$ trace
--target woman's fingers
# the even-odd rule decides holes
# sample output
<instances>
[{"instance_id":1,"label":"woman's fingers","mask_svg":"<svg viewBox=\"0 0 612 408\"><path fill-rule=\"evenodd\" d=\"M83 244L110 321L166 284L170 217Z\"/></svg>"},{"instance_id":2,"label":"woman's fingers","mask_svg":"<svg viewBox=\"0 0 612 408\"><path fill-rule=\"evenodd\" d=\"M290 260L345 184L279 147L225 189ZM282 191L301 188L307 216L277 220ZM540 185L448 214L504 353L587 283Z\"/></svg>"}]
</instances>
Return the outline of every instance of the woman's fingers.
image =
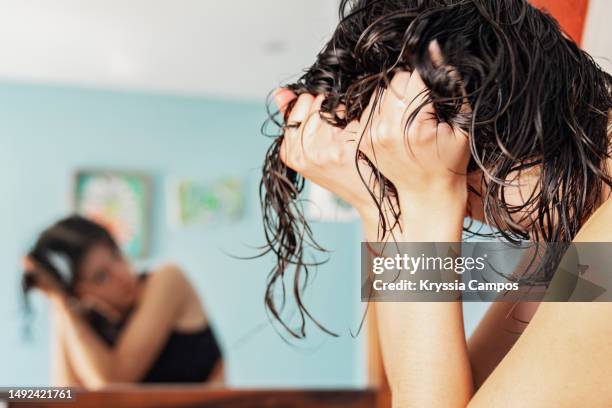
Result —
<instances>
[{"instance_id":1,"label":"woman's fingers","mask_svg":"<svg viewBox=\"0 0 612 408\"><path fill-rule=\"evenodd\" d=\"M36 269L37 266L35 261L29 256L26 256L22 258L22 266L24 271L28 273L33 273Z\"/></svg>"},{"instance_id":2,"label":"woman's fingers","mask_svg":"<svg viewBox=\"0 0 612 408\"><path fill-rule=\"evenodd\" d=\"M375 104L380 108L379 104L380 100L383 96L384 90L379 88L374 91L370 97L368 104L362 113L359 120L360 123L364 129L366 124L371 123L374 117L378 113L378 109L374 112L372 111Z\"/></svg>"},{"instance_id":3,"label":"woman's fingers","mask_svg":"<svg viewBox=\"0 0 612 408\"><path fill-rule=\"evenodd\" d=\"M302 94L298 99L293 107L288 119L281 151L281 158L286 165L299 172L308 172L307 167L313 165L322 165L326 159L328 154L333 151L331 136L339 131L321 117L321 107L326 95L321 94L314 97L309 94Z\"/></svg>"},{"instance_id":4,"label":"woman's fingers","mask_svg":"<svg viewBox=\"0 0 612 408\"><path fill-rule=\"evenodd\" d=\"M59 293L63 290L58 281L51 273L30 257L26 255L22 260L25 275L33 276L35 280L35 286L44 292L48 294L52 292L57 292Z\"/></svg>"},{"instance_id":5,"label":"woman's fingers","mask_svg":"<svg viewBox=\"0 0 612 408\"><path fill-rule=\"evenodd\" d=\"M284 137L280 149L280 159L289 167L297 171L296 167L299 157L296 155L300 152L295 148L298 143L297 136L302 128L302 125L310 110L314 97L311 95L306 93L299 96L292 109L285 125Z\"/></svg>"},{"instance_id":6,"label":"woman's fingers","mask_svg":"<svg viewBox=\"0 0 612 408\"><path fill-rule=\"evenodd\" d=\"M441 67L444 63L444 61L441 49L438 42L435 39L429 43L428 50L430 58L432 62L436 67Z\"/></svg>"},{"instance_id":7,"label":"woman's fingers","mask_svg":"<svg viewBox=\"0 0 612 408\"><path fill-rule=\"evenodd\" d=\"M381 111L380 103L384 98L384 90L381 88L377 88L372 94L368 104L362 113L359 120L359 126L356 130L356 136L359 142L358 148L374 163L376 162L375 157L374 141L375 135L375 123L377 122L377 118ZM377 107L374 109L374 104Z\"/></svg>"},{"instance_id":8,"label":"woman's fingers","mask_svg":"<svg viewBox=\"0 0 612 408\"><path fill-rule=\"evenodd\" d=\"M280 112L284 114L288 107L290 102L294 100L297 96L294 92L286 88L278 88L273 94L274 100Z\"/></svg>"},{"instance_id":9,"label":"woman's fingers","mask_svg":"<svg viewBox=\"0 0 612 408\"><path fill-rule=\"evenodd\" d=\"M420 120L428 121L435 114L435 110L432 104L427 102L429 96L429 92L417 69L411 74L409 82L406 88L406 94L404 98L405 105L405 109L400 122L403 129L405 129L410 123L411 127L416 121L418 115ZM422 127L425 123L417 123L416 127Z\"/></svg>"},{"instance_id":10,"label":"woman's fingers","mask_svg":"<svg viewBox=\"0 0 612 408\"><path fill-rule=\"evenodd\" d=\"M326 97L321 94L314 99L311 105L307 116L301 127L298 131L300 134L300 146L298 148L305 162L317 165L320 164L321 159L329 142L328 138L331 133L331 126L321 118L320 112L322 103Z\"/></svg>"},{"instance_id":11,"label":"woman's fingers","mask_svg":"<svg viewBox=\"0 0 612 408\"><path fill-rule=\"evenodd\" d=\"M402 121L408 105L406 100L411 96L408 92L411 77L411 73L403 71L395 74L388 87L384 90L380 88L374 92L370 100L368 107L364 112L362 116L362 122L364 125L364 132L363 139L360 145L360 149L373 163L377 162L376 149L395 148L403 133ZM376 103L376 108L371 112L373 103Z\"/></svg>"},{"instance_id":12,"label":"woman's fingers","mask_svg":"<svg viewBox=\"0 0 612 408\"><path fill-rule=\"evenodd\" d=\"M343 119L346 117L346 106L343 104L339 104L336 109L335 112L338 117L338 118Z\"/></svg>"},{"instance_id":13,"label":"woman's fingers","mask_svg":"<svg viewBox=\"0 0 612 408\"><path fill-rule=\"evenodd\" d=\"M345 128L341 131L342 136L345 141L353 141L358 142L360 137L361 137L362 127L358 120L353 120L347 124Z\"/></svg>"},{"instance_id":14,"label":"woman's fingers","mask_svg":"<svg viewBox=\"0 0 612 408\"><path fill-rule=\"evenodd\" d=\"M379 113L375 119L373 128L374 132L373 138L375 148L396 148L403 144L403 138L407 111L408 106L407 99L411 99L411 95L410 89L412 74L408 72L402 71L395 74L384 93L384 97L381 102L381 108Z\"/></svg>"},{"instance_id":15,"label":"woman's fingers","mask_svg":"<svg viewBox=\"0 0 612 408\"><path fill-rule=\"evenodd\" d=\"M450 170L450 163L464 162L457 157L461 154L464 158L469 156L469 149L466 148L468 141L466 134L458 129L454 130L448 123L439 123L435 109L431 102L426 103L428 97L427 88L417 70L412 75L408 89L408 93L419 95L408 109L408 116L404 120L408 119L415 109L420 109L408 127L408 140L415 149L410 149L414 154L414 158L421 162L429 157L435 157ZM443 59L437 42L431 42L430 51L436 64L443 64Z\"/></svg>"},{"instance_id":16,"label":"woman's fingers","mask_svg":"<svg viewBox=\"0 0 612 408\"><path fill-rule=\"evenodd\" d=\"M291 126L298 125L302 123L306 118L310 110L312 104L315 98L311 94L305 93L299 96L295 104L292 109L287 122L286 125Z\"/></svg>"},{"instance_id":17,"label":"woman's fingers","mask_svg":"<svg viewBox=\"0 0 612 408\"><path fill-rule=\"evenodd\" d=\"M408 128L408 139L410 143L414 143L415 149L419 149L414 156L422 165L423 156L430 157L435 157L443 164L445 168L454 171L462 171L456 166L463 167L469 158L469 141L466 133L457 127L453 129L448 123L439 123L434 106L431 102L424 105L428 97L428 90L419 72L415 70L411 78L407 93L420 96L408 108L407 120L415 109L420 110ZM460 81L459 74L453 67L446 65L439 45L436 41L431 41L429 48L429 52L433 63L439 68L444 68L447 74L455 81ZM461 111L465 113L471 111L466 97L462 105Z\"/></svg>"},{"instance_id":18,"label":"woman's fingers","mask_svg":"<svg viewBox=\"0 0 612 408\"><path fill-rule=\"evenodd\" d=\"M385 91L377 90L370 102L369 109L360 120L363 130L359 148L379 170L396 185L406 182L408 167L428 175L441 174L449 169L461 171L465 166L469 157L465 135L461 133L455 133L448 124L439 123L434 106L430 99L429 91L418 71L410 72L397 72ZM376 106L372 109L372 100ZM442 58L437 54L438 61Z\"/></svg>"},{"instance_id":19,"label":"woman's fingers","mask_svg":"<svg viewBox=\"0 0 612 408\"><path fill-rule=\"evenodd\" d=\"M456 82L461 84L462 80L459 73L456 68L450 65L445 64L444 57L442 53L441 49L437 40L432 40L429 45L428 50L431 59L434 65L438 68L443 68L448 76ZM471 108L468 100L466 96L467 93L463 85L461 90L463 97L462 105L460 111L463 113L467 113L471 112Z\"/></svg>"},{"instance_id":20,"label":"woman's fingers","mask_svg":"<svg viewBox=\"0 0 612 408\"><path fill-rule=\"evenodd\" d=\"M321 94L316 97L311 103L307 114L305 119L302 123L302 128L300 133L302 137L307 137L310 141L316 132L318 128L322 121L320 114L321 106L325 98L325 96Z\"/></svg>"},{"instance_id":21,"label":"woman's fingers","mask_svg":"<svg viewBox=\"0 0 612 408\"><path fill-rule=\"evenodd\" d=\"M406 101L408 88L412 74L406 71L400 71L395 74L390 83L386 91L386 95L383 101L383 111L402 111L406 109Z\"/></svg>"},{"instance_id":22,"label":"woman's fingers","mask_svg":"<svg viewBox=\"0 0 612 408\"><path fill-rule=\"evenodd\" d=\"M437 129L440 146L439 156L448 170L460 174L465 174L467 171L467 167L471 154L469 146L469 138L465 132L457 128L452 128L448 123L440 123Z\"/></svg>"},{"instance_id":23,"label":"woman's fingers","mask_svg":"<svg viewBox=\"0 0 612 408\"><path fill-rule=\"evenodd\" d=\"M401 126L404 131L407 149L405 150L414 158L419 160L418 154L420 150L425 149L425 154L432 154L429 148L436 142L437 129L438 121L433 103L428 102L428 90L419 73L415 70L412 75L410 81L407 91L411 98L408 102L406 110L401 120Z\"/></svg>"}]
</instances>

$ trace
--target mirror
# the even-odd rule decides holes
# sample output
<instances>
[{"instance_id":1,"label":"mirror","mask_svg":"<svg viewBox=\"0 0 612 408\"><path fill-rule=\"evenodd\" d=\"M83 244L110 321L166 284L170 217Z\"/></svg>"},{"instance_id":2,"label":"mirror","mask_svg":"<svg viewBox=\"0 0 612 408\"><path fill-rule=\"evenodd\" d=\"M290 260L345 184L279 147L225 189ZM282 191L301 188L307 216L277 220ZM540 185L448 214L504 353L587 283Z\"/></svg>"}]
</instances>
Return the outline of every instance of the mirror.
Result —
<instances>
[{"instance_id":1,"label":"mirror","mask_svg":"<svg viewBox=\"0 0 612 408\"><path fill-rule=\"evenodd\" d=\"M272 140L261 135L268 93L309 65L337 22L337 3L324 0L304 2L186 2L180 7L169 1L125 3L94 0L85 5L71 1L10 5L0 18L2 37L21 40L1 42L5 60L0 69L0 152L2 197L0 262L5 271L0 291L3 334L0 338L0 384L22 387L64 385L96 390L113 384L176 383L221 388L364 388L367 384L366 340L360 326L364 311L358 297L357 252L362 235L355 216L348 208L336 213L310 214L316 234L332 255L315 253L318 260L330 259L311 276L303 299L313 317L338 338L325 333L311 321L306 326L307 339L294 339L264 308L267 278L275 260L270 254L259 256L264 239L258 191L263 157ZM296 305L288 305L283 314L291 326L300 328ZM30 312L23 307L22 288L26 272ZM327 197L313 189L312 196L326 206Z\"/></svg>"}]
</instances>

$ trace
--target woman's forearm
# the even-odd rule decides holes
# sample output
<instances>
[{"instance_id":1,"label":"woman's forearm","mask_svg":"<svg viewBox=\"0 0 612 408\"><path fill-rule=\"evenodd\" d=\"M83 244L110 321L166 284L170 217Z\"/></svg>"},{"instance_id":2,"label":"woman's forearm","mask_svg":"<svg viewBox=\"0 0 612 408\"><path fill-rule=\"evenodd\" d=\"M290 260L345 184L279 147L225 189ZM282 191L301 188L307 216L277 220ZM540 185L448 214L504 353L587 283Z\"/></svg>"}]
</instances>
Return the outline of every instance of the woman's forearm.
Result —
<instances>
[{"instance_id":1,"label":"woman's forearm","mask_svg":"<svg viewBox=\"0 0 612 408\"><path fill-rule=\"evenodd\" d=\"M113 363L114 359L113 350L107 346L102 341L85 321L77 313L69 304L67 299L63 298L58 298L53 300L58 313L60 313L63 319L63 335L66 349L70 351L70 361L72 365L79 374L86 386L97 388L109 383L113 378Z\"/></svg>"},{"instance_id":2,"label":"woman's forearm","mask_svg":"<svg viewBox=\"0 0 612 408\"><path fill-rule=\"evenodd\" d=\"M82 383L75 372L69 359L64 338L63 318L57 308L52 308L51 313L52 323L51 336L51 378L53 386L62 387L81 385Z\"/></svg>"},{"instance_id":3,"label":"woman's forearm","mask_svg":"<svg viewBox=\"0 0 612 408\"><path fill-rule=\"evenodd\" d=\"M461 303L437 303L381 302L376 304L378 320L378 327L384 364L392 393L393 407L465 407L472 396L473 390L470 366L464 337Z\"/></svg>"},{"instance_id":4,"label":"woman's forearm","mask_svg":"<svg viewBox=\"0 0 612 408\"><path fill-rule=\"evenodd\" d=\"M393 406L464 407L472 396L473 390L471 372L463 326L461 302L380 302L376 304L378 320L378 328L384 363L392 392ZM402 207L402 222L403 228L400 240L406 242L460 242L464 213L464 208L459 200L450 200L448 206L420 208L411 202ZM375 236L377 226L370 221L363 220L366 238L370 239Z\"/></svg>"}]
</instances>

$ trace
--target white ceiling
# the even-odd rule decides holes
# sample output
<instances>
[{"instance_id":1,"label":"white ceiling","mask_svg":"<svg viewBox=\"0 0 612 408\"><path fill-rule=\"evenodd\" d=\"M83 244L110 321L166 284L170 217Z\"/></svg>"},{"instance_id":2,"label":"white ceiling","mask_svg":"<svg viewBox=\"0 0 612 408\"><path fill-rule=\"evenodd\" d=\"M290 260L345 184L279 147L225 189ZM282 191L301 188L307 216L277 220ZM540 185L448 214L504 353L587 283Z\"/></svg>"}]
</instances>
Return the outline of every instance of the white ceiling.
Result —
<instances>
[{"instance_id":1,"label":"white ceiling","mask_svg":"<svg viewBox=\"0 0 612 408\"><path fill-rule=\"evenodd\" d=\"M11 80L191 94L203 94L233 98L261 99L278 84L296 76L314 61L314 57L331 33L337 21L337 0L20 0L0 0L0 80ZM591 0L585 39L585 48L596 56L598 61L609 69L610 65L604 58L611 58L609 19L612 0Z\"/></svg>"},{"instance_id":2,"label":"white ceiling","mask_svg":"<svg viewBox=\"0 0 612 408\"><path fill-rule=\"evenodd\" d=\"M337 21L337 0L18 0L0 0L0 80L71 84L99 87L194 94L205 94L234 98L260 99L281 82L297 75L304 68L312 63L316 54L330 35Z\"/></svg>"}]
</instances>

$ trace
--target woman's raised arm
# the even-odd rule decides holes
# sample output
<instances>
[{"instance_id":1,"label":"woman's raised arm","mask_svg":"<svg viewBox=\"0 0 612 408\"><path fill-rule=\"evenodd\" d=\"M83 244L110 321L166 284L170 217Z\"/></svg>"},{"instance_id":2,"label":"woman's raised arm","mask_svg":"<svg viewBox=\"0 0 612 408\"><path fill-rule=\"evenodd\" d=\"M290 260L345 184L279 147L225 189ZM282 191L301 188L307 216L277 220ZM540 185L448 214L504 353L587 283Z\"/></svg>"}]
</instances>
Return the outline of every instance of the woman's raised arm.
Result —
<instances>
[{"instance_id":1,"label":"woman's raised arm","mask_svg":"<svg viewBox=\"0 0 612 408\"><path fill-rule=\"evenodd\" d=\"M113 382L129 382L138 381L146 372L159 354L173 327L174 323L181 312L186 299L184 295L189 289L189 283L179 269L173 266L166 266L150 276L140 300L113 348L108 347L94 331L88 323L73 310L64 297L58 296L53 297L56 306L62 311L65 343L70 352L70 362L86 386L97 388Z\"/></svg>"}]
</instances>

